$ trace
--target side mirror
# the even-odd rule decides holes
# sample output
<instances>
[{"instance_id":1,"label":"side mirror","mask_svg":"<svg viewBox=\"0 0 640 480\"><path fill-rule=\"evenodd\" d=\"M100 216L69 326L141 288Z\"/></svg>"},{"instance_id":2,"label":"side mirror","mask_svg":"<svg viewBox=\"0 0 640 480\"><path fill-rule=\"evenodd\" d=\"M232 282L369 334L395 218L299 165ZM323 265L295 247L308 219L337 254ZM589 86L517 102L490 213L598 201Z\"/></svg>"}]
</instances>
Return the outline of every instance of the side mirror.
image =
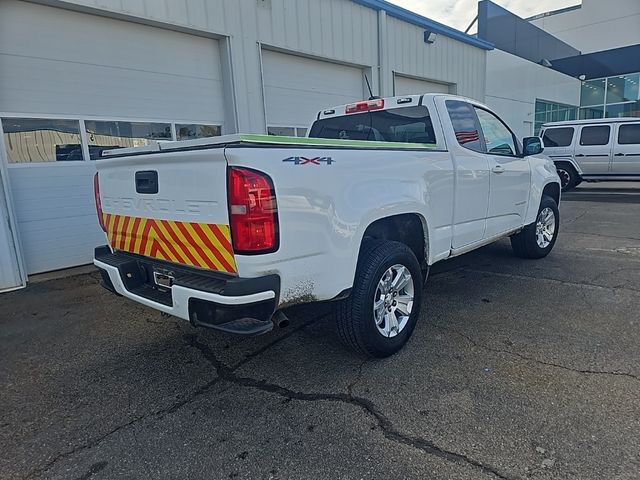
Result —
<instances>
[{"instance_id":1,"label":"side mirror","mask_svg":"<svg viewBox=\"0 0 640 480\"><path fill-rule=\"evenodd\" d=\"M544 149L543 140L539 137L525 137L523 140L523 152L524 156L528 156L535 155L542 153Z\"/></svg>"}]
</instances>

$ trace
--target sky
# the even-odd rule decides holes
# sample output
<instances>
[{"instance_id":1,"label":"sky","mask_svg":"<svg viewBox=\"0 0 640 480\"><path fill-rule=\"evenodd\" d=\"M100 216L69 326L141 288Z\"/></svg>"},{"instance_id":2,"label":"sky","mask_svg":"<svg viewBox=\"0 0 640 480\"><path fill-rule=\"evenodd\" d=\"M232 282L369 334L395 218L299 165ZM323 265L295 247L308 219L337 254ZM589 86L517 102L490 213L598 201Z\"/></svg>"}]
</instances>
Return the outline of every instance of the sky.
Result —
<instances>
[{"instance_id":1,"label":"sky","mask_svg":"<svg viewBox=\"0 0 640 480\"><path fill-rule=\"evenodd\" d=\"M444 24L464 31L477 15L477 0L388 0L390 2ZM524 18L537 14L570 6L580 4L581 0L492 0L497 4ZM476 33L475 25L469 33Z\"/></svg>"}]
</instances>

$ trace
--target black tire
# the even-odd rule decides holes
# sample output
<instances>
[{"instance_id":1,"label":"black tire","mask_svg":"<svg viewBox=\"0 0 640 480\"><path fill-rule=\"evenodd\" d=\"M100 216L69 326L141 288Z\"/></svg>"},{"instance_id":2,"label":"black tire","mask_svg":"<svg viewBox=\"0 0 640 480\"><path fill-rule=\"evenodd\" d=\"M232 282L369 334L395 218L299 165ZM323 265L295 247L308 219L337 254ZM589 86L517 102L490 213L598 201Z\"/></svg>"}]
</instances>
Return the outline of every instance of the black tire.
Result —
<instances>
[{"instance_id":1,"label":"black tire","mask_svg":"<svg viewBox=\"0 0 640 480\"><path fill-rule=\"evenodd\" d=\"M559 212L558 207L554 199L548 196L543 196L538 211L535 222L525 227L522 231L515 235L511 236L511 244L515 255L522 258L539 259L547 256L553 248L557 239L559 231ZM537 225L538 217L546 207L552 210L555 218L553 235L551 240L547 246L543 248L538 244L537 238Z\"/></svg>"},{"instance_id":2,"label":"black tire","mask_svg":"<svg viewBox=\"0 0 640 480\"><path fill-rule=\"evenodd\" d=\"M423 277L418 260L410 248L400 242L375 240L364 240L360 253L353 288L349 298L334 305L338 333L345 344L357 352L370 357L379 358L387 357L399 351L410 338L419 317L423 284ZM410 271L413 282L413 305L407 322L403 329L393 337L386 337L378 329L373 311L374 298L378 284L387 270L397 264L404 266Z\"/></svg>"},{"instance_id":3,"label":"black tire","mask_svg":"<svg viewBox=\"0 0 640 480\"><path fill-rule=\"evenodd\" d=\"M582 181L579 175L575 169L570 163L564 162L557 162L556 165L557 172L560 178L561 182L561 188L563 192L569 191L575 188Z\"/></svg>"}]
</instances>

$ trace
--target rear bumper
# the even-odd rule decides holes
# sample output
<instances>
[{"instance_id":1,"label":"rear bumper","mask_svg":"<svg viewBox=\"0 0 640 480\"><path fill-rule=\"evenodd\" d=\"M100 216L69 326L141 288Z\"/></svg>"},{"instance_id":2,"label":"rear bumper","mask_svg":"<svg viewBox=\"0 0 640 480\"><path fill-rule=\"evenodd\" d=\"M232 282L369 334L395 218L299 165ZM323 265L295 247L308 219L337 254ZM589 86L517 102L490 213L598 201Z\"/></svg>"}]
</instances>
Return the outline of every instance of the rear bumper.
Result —
<instances>
[{"instance_id":1,"label":"rear bumper","mask_svg":"<svg viewBox=\"0 0 640 480\"><path fill-rule=\"evenodd\" d=\"M230 275L183 266L122 252L112 252L108 246L95 248L94 263L100 270L104 287L112 292L168 314L187 320L196 326L201 326L233 333L254 335L270 331L273 325L271 318L277 306L281 281L277 275L243 279ZM173 286L169 287L156 284L154 272L171 276Z\"/></svg>"}]
</instances>

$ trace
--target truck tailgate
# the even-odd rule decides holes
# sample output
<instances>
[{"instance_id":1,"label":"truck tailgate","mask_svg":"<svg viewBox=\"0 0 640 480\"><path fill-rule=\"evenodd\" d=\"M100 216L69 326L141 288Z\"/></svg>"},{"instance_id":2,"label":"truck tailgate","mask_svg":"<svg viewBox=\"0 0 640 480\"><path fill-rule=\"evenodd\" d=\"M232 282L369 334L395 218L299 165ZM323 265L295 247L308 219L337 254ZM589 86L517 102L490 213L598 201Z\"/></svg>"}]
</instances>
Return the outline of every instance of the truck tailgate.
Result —
<instances>
[{"instance_id":1,"label":"truck tailgate","mask_svg":"<svg viewBox=\"0 0 640 480\"><path fill-rule=\"evenodd\" d=\"M96 161L103 214L103 222L106 228L109 244L114 249L181 264L210 270L236 274L237 268L231 243L227 202L227 165L224 155L224 145L205 151L156 152L117 158L110 158Z\"/></svg>"}]
</instances>

